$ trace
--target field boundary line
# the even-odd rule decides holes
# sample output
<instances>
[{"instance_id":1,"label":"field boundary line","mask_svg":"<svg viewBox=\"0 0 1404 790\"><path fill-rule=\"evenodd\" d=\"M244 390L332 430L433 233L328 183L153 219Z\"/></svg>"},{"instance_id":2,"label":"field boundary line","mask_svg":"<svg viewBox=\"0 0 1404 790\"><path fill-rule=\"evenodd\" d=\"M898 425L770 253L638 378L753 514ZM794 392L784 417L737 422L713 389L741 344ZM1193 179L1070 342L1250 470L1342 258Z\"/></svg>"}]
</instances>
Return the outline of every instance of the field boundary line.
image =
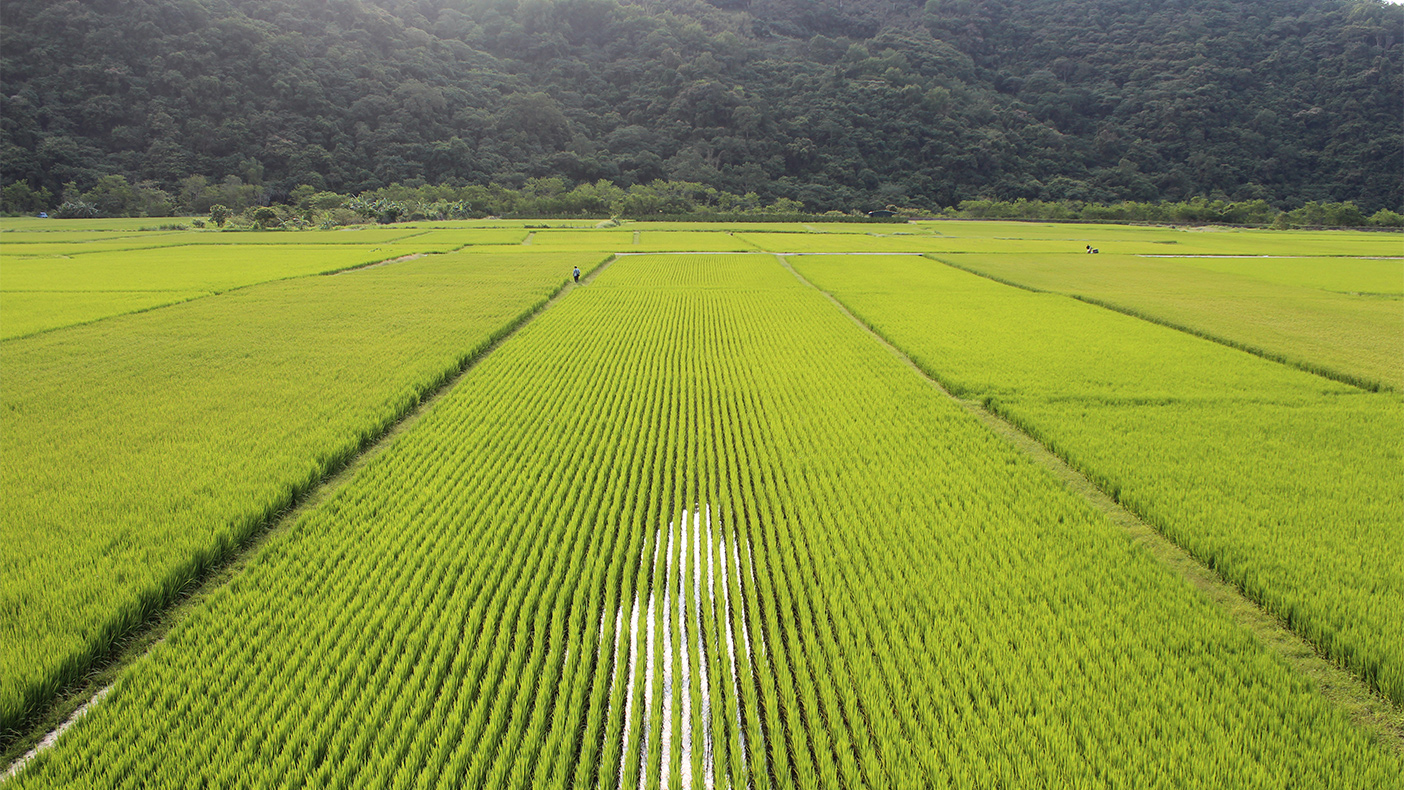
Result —
<instances>
[{"instance_id":1,"label":"field boundary line","mask_svg":"<svg viewBox=\"0 0 1404 790\"><path fill-rule=\"evenodd\" d=\"M437 253L413 253L394 258L360 265L325 273L326 276L335 276L398 263L416 260L423 258L430 254L439 254Z\"/></svg>"},{"instance_id":2,"label":"field boundary line","mask_svg":"<svg viewBox=\"0 0 1404 790\"><path fill-rule=\"evenodd\" d=\"M192 247L279 246L274 244L265 245L240 243L234 240L214 242L189 241L177 244L141 246L118 250L78 250L60 255L27 255L23 253L11 253L31 259L58 258L69 258L75 255L88 255L109 252L134 252ZM171 235L190 232L201 233L227 233L236 234L248 232L261 233L266 231L190 231L160 231L150 234L136 233L115 238L132 238L156 235ZM391 244L424 235L430 231L426 230L391 239L383 244ZM53 244L63 242L45 241L36 242L5 242L11 246L29 244ZM327 247L342 244L351 245L355 242L327 242ZM300 233L309 231L271 231L276 233L281 232ZM86 244L90 241L73 242L73 244ZM112 239L91 240L94 241L107 241Z\"/></svg>"},{"instance_id":3,"label":"field boundary line","mask_svg":"<svg viewBox=\"0 0 1404 790\"><path fill-rule=\"evenodd\" d=\"M1135 257L1148 258L1180 258L1203 259L1273 259L1296 260L1304 258L1339 258L1359 260L1404 260L1404 256L1364 256L1342 255L1309 255L1295 256L1273 255L1243 255L1187 254L1179 255L1171 254L1135 254Z\"/></svg>"},{"instance_id":4,"label":"field boundary line","mask_svg":"<svg viewBox=\"0 0 1404 790\"><path fill-rule=\"evenodd\" d=\"M691 255L695 256L732 255L764 255L773 254L758 250L730 251L631 251L612 253L617 257L646 256Z\"/></svg>"},{"instance_id":5,"label":"field boundary line","mask_svg":"<svg viewBox=\"0 0 1404 790\"><path fill-rule=\"evenodd\" d=\"M398 437L412 429L423 416L470 371L539 315L577 288L588 284L619 258L614 254L602 254L600 261L575 283L568 276L551 295L532 305L492 335L486 343L450 368L401 414L390 418L379 432L364 441L359 450L325 472L319 481L299 493L294 493L288 504L234 545L227 554L212 561L169 600L153 606L147 619L118 638L108 650L98 656L81 676L60 689L47 702L38 706L15 730L0 733L0 786L19 773L30 760L56 743L61 735L109 692L123 671L147 654L198 607L241 573L267 543L288 531L302 515L329 499L375 458L390 448Z\"/></svg>"},{"instance_id":6,"label":"field boundary line","mask_svg":"<svg viewBox=\"0 0 1404 790\"><path fill-rule=\"evenodd\" d=\"M1035 293L1050 294L1072 299L1143 321L1161 326L1261 358L1265 360L1369 392L1396 391L1396 388L1384 382L1344 372L1303 360L1294 359L1259 347L1176 322L1135 309L1086 295L1043 289L977 270L927 253L925 257L952 268L1004 285Z\"/></svg>"},{"instance_id":7,"label":"field boundary line","mask_svg":"<svg viewBox=\"0 0 1404 790\"><path fill-rule=\"evenodd\" d=\"M6 782L15 776L38 754L54 745L61 736L94 706L110 693L113 685L109 684L102 688L76 710L54 730L46 735L30 750L10 764L0 776L0 783Z\"/></svg>"},{"instance_id":8,"label":"field boundary line","mask_svg":"<svg viewBox=\"0 0 1404 790\"><path fill-rule=\"evenodd\" d=\"M466 244L447 252L434 252L416 253L393 259L380 260L317 272L282 277L234 286L223 290L211 290L193 289L189 291L168 291L164 289L135 289L75 291L55 290L14 291L0 289L0 293L68 293L72 292L91 293L157 293L161 292L186 293L200 291L201 295L91 319L49 328L11 337L0 338L0 343L30 338L75 327L85 326L120 317L145 313L214 296L218 296L264 285L322 276L331 276L424 257L431 255L451 254L472 245ZM211 245L189 245L194 246L215 246Z\"/></svg>"},{"instance_id":9,"label":"field boundary line","mask_svg":"<svg viewBox=\"0 0 1404 790\"><path fill-rule=\"evenodd\" d=\"M1283 620L1245 595L1241 590L1120 503L1031 434L979 400L957 397L938 379L851 310L833 294L814 285L790 265L784 253L774 256L799 282L824 296L843 314L934 387L1050 473L1069 491L1082 497L1128 535L1133 544L1183 578L1238 625L1252 633L1265 648L1298 673L1310 679L1325 699L1396 755L1404 755L1404 709L1373 690L1363 679L1327 658L1313 644L1289 628Z\"/></svg>"}]
</instances>

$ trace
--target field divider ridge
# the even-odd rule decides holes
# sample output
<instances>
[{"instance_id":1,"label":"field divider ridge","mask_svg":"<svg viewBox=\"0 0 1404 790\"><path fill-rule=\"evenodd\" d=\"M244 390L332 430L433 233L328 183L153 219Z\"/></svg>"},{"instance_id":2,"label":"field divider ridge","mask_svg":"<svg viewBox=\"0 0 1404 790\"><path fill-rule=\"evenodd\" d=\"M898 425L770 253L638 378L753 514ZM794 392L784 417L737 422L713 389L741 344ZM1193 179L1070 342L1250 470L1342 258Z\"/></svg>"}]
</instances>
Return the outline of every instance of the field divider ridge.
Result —
<instances>
[{"instance_id":1,"label":"field divider ridge","mask_svg":"<svg viewBox=\"0 0 1404 790\"><path fill-rule=\"evenodd\" d=\"M410 254L391 259L376 260L323 271L264 280L237 285L219 290L131 289L95 289L79 290L39 289L0 289L0 293L191 293L199 291L199 295L180 300L142 307L132 310L42 329L10 337L0 338L0 343L28 338L74 327L88 325L120 317L145 313L214 296L232 293L274 282L278 282L323 276L331 276L368 269L395 263L412 261L432 255L441 255L459 251L471 245L466 244L447 252L427 252ZM174 246L215 246L191 244ZM172 247L157 247L152 249L168 249ZM222 246L241 246L231 244Z\"/></svg>"},{"instance_id":2,"label":"field divider ridge","mask_svg":"<svg viewBox=\"0 0 1404 790\"><path fill-rule=\"evenodd\" d=\"M944 384L830 293L816 286L791 266L785 253L775 253L775 257L799 282L823 295L838 310L938 390L1049 472L1071 492L1081 496L1127 534L1134 544L1180 576L1230 617L1236 624L1252 633L1270 652L1314 683L1320 693L1357 725L1371 733L1396 754L1404 755L1404 709L1375 691L1357 675L1332 661L1279 618L1248 597L1237 587L1124 506L1025 429L979 400L958 397ZM1029 291L1043 291L1013 283L1004 283Z\"/></svg>"},{"instance_id":3,"label":"field divider ridge","mask_svg":"<svg viewBox=\"0 0 1404 790\"><path fill-rule=\"evenodd\" d=\"M1370 392L1395 391L1394 387L1382 381L1359 376L1302 360L1295 359L1246 343L1173 321L1135 309L1081 294L1042 289L995 275L927 253L924 257L958 270L1008 286L1035 293L1044 293L1066 297L1130 317L1168 328L1276 363Z\"/></svg>"},{"instance_id":4,"label":"field divider ridge","mask_svg":"<svg viewBox=\"0 0 1404 790\"><path fill-rule=\"evenodd\" d=\"M398 263L411 261L419 259L435 253L413 253L398 257L370 263L363 264L343 269L323 273L324 275L331 276L339 275L383 266Z\"/></svg>"},{"instance_id":5,"label":"field divider ridge","mask_svg":"<svg viewBox=\"0 0 1404 790\"><path fill-rule=\"evenodd\" d=\"M147 653L202 602L237 576L269 541L287 531L303 514L325 501L392 444L396 438L413 428L420 418L470 370L539 315L576 288L588 284L618 258L614 254L604 254L600 262L583 274L578 284L567 277L556 290L493 333L480 348L462 357L400 414L391 416L379 430L367 436L357 450L329 464L320 479L303 489L291 491L287 502L262 524L254 528L225 555L204 566L166 601L152 604L144 621L119 637L107 651L97 656L82 675L62 688L14 729L0 733L0 785L18 773L31 758L55 744L64 731L107 695L120 673Z\"/></svg>"}]
</instances>

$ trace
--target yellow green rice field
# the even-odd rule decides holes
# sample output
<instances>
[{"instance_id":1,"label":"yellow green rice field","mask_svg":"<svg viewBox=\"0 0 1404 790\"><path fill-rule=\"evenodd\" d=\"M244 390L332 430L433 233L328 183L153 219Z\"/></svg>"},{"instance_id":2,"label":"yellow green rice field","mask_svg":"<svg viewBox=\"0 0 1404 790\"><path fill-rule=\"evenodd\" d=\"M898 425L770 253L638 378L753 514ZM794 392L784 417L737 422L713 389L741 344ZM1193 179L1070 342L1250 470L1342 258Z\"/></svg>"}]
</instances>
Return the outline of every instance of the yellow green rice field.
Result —
<instances>
[{"instance_id":1,"label":"yellow green rice field","mask_svg":"<svg viewBox=\"0 0 1404 790\"><path fill-rule=\"evenodd\" d=\"M1246 231L964 221L879 224L456 222L294 232L148 231L130 220L0 220L0 730L14 788L250 786L383 787L701 787L1378 788L1404 786L1404 235L1382 233ZM90 698L71 726L30 755L29 749Z\"/></svg>"}]
</instances>

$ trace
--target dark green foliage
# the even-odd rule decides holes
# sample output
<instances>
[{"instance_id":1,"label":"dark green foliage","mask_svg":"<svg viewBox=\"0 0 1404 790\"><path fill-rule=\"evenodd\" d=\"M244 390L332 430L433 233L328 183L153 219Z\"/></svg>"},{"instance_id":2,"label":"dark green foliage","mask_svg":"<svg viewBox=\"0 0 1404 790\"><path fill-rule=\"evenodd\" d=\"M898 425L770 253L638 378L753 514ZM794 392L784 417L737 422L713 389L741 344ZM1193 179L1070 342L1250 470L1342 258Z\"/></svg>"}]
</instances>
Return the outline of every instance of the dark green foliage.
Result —
<instances>
[{"instance_id":1,"label":"dark green foliage","mask_svg":"<svg viewBox=\"0 0 1404 790\"><path fill-rule=\"evenodd\" d=\"M1093 204L1074 201L1056 201L1026 200L1022 198L1014 201L968 200L944 212L946 216L981 219L1026 219L1107 222L1138 222L1180 224L1220 224L1285 227L1393 227L1404 225L1404 216L1384 208L1367 217L1352 201L1320 203L1312 201L1290 211L1280 211L1263 200L1232 202L1199 198L1177 202L1141 202L1125 201L1114 204Z\"/></svg>"},{"instance_id":2,"label":"dark green foliage","mask_svg":"<svg viewBox=\"0 0 1404 790\"><path fill-rule=\"evenodd\" d=\"M281 223L277 211L270 207L259 207L250 212L249 217L256 229L266 229L279 226Z\"/></svg>"},{"instance_id":3,"label":"dark green foliage","mask_svg":"<svg viewBox=\"0 0 1404 790\"><path fill-rule=\"evenodd\" d=\"M1364 215L1404 206L1398 103L1404 60L1404 10L1375 0L933 0L929 3L652 0L623 5L612 0L393 0L310 3L289 0L10 0L0 30L0 182L58 196L67 181L92 190L105 175L166 193L170 203L201 214L217 201L236 210L272 202L301 206L320 192L355 194L395 184L501 185L519 190L535 178L627 188L660 180L695 183L767 204L784 197L817 212L888 206L952 206L971 199L1060 201L1263 200L1277 208L1352 200Z\"/></svg>"},{"instance_id":4,"label":"dark green foliage","mask_svg":"<svg viewBox=\"0 0 1404 790\"><path fill-rule=\"evenodd\" d=\"M67 219L85 219L99 216L97 208L91 204L83 201L64 201L57 209L55 214L58 218Z\"/></svg>"},{"instance_id":5,"label":"dark green foliage","mask_svg":"<svg viewBox=\"0 0 1404 790\"><path fill-rule=\"evenodd\" d=\"M14 214L43 212L52 205L53 198L50 192L44 188L35 190L26 181L18 181L3 188L0 192L0 211Z\"/></svg>"}]
</instances>

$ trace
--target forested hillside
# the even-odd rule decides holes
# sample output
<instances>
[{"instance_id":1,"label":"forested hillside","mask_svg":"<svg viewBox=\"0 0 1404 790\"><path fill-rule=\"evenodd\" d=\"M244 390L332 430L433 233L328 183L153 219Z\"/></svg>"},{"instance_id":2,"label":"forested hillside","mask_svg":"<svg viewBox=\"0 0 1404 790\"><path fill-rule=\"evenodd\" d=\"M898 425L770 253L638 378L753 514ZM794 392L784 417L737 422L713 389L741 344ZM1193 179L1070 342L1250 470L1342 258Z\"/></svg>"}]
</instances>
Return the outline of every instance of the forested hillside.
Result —
<instances>
[{"instance_id":1,"label":"forested hillside","mask_svg":"<svg viewBox=\"0 0 1404 790\"><path fill-rule=\"evenodd\" d=\"M622 187L658 179L699 182L728 192L798 200L814 211L883 205L946 206L970 198L1068 200L1264 199L1285 208L1311 201L1354 201L1366 211L1404 206L1400 104L1404 91L1404 9L1375 0L928 0L490 0L6 0L0 13L0 182L48 192L54 203L115 173L178 198L204 181L258 186L263 201L284 199L298 185L348 194L398 184L521 184L532 177L559 176L572 184L607 179Z\"/></svg>"}]
</instances>

